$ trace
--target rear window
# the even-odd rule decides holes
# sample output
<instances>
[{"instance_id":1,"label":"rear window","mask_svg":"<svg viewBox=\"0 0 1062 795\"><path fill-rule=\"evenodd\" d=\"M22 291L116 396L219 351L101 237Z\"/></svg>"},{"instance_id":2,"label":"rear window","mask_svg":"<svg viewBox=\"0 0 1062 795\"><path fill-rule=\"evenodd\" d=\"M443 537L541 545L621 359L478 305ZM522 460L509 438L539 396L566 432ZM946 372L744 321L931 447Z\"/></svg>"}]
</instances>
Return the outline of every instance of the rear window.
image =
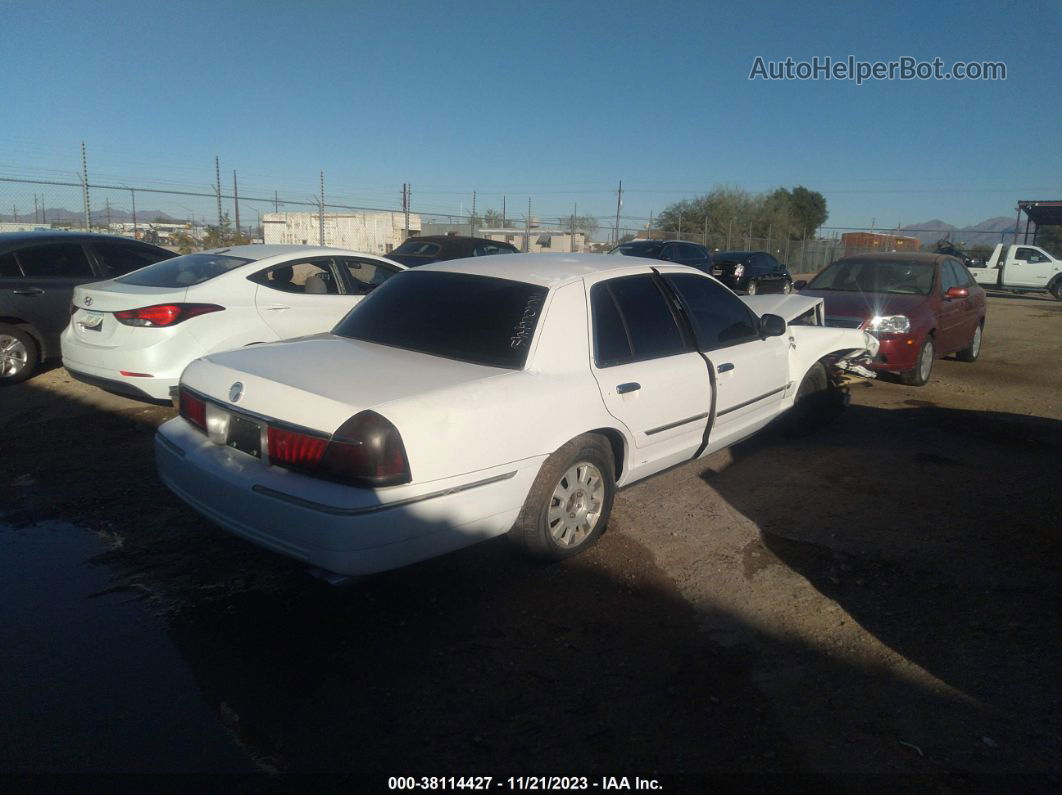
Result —
<instances>
[{"instance_id":1,"label":"rear window","mask_svg":"<svg viewBox=\"0 0 1062 795\"><path fill-rule=\"evenodd\" d=\"M166 259L171 259L174 255L164 251L155 250L140 246L121 243L93 241L92 245L104 270L104 274L109 278L119 276Z\"/></svg>"},{"instance_id":2,"label":"rear window","mask_svg":"<svg viewBox=\"0 0 1062 795\"><path fill-rule=\"evenodd\" d=\"M638 244L625 244L618 246L608 253L612 255L620 255L651 258L657 258L662 248L662 244L648 244L640 243Z\"/></svg>"},{"instance_id":3,"label":"rear window","mask_svg":"<svg viewBox=\"0 0 1062 795\"><path fill-rule=\"evenodd\" d=\"M397 254L423 256L436 256L442 248L439 244L428 241L418 241L414 239L409 239L391 253Z\"/></svg>"},{"instance_id":4,"label":"rear window","mask_svg":"<svg viewBox=\"0 0 1062 795\"><path fill-rule=\"evenodd\" d=\"M121 283L142 286L165 288L174 288L187 287L205 282L240 266L254 261L250 259L210 253L196 253L165 260L141 269L117 280Z\"/></svg>"},{"instance_id":5,"label":"rear window","mask_svg":"<svg viewBox=\"0 0 1062 795\"><path fill-rule=\"evenodd\" d=\"M446 272L405 271L389 279L352 310L333 330L340 336L488 366L521 369L524 365L547 291L544 287L498 278Z\"/></svg>"}]
</instances>

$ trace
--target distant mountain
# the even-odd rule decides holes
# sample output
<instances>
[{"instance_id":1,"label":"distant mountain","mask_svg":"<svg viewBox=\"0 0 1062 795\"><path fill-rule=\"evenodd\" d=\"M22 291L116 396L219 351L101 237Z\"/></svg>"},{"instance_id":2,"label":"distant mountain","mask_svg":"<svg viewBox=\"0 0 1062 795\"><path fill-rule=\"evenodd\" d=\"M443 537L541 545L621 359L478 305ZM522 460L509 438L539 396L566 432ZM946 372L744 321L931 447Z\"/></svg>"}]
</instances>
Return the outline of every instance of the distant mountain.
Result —
<instances>
[{"instance_id":1,"label":"distant mountain","mask_svg":"<svg viewBox=\"0 0 1062 795\"><path fill-rule=\"evenodd\" d=\"M1000 216L985 220L975 225L959 228L937 219L901 227L900 231L904 234L918 238L923 244L936 242L944 237L961 246L968 247L976 245L993 245L1000 242L1005 235L1013 235L1014 227L1014 219Z\"/></svg>"},{"instance_id":2,"label":"distant mountain","mask_svg":"<svg viewBox=\"0 0 1062 795\"><path fill-rule=\"evenodd\" d=\"M84 215L82 210L73 211L62 208L47 208L44 213L48 224L72 222L83 222ZM137 223L150 223L159 219L163 222L168 223L177 222L186 219L177 219L162 211L149 209L142 210L137 209ZM0 222L12 222L29 223L34 221L34 216L32 212L28 213L20 212L17 217L10 213L4 214L0 212ZM133 222L132 213L112 208L110 212L110 221L115 222ZM91 219L94 224L106 224L109 215L105 209L93 208L91 212Z\"/></svg>"}]
</instances>

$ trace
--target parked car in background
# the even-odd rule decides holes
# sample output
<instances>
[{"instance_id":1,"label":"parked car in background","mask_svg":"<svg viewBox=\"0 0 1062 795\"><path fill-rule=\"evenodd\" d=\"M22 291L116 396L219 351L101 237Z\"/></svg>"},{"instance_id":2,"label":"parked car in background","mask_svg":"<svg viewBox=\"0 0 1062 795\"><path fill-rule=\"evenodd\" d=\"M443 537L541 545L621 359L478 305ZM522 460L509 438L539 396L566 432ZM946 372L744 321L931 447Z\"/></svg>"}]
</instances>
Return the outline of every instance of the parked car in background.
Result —
<instances>
[{"instance_id":1,"label":"parked car in background","mask_svg":"<svg viewBox=\"0 0 1062 795\"><path fill-rule=\"evenodd\" d=\"M802 295L823 297L825 304L825 321L828 326L865 329L879 338L880 350L871 365L873 369L898 372L906 384L920 386L929 380L935 358L953 352L960 361L974 362L979 356L986 313L985 293L958 258L930 253L869 253L845 257L832 263L807 284L798 280L796 287Z\"/></svg>"},{"instance_id":2,"label":"parked car in background","mask_svg":"<svg viewBox=\"0 0 1062 795\"><path fill-rule=\"evenodd\" d=\"M704 246L683 241L667 240L634 240L620 244L607 253L609 254L639 257L662 260L692 266L707 273L712 264L712 255Z\"/></svg>"},{"instance_id":3,"label":"parked car in background","mask_svg":"<svg viewBox=\"0 0 1062 795\"><path fill-rule=\"evenodd\" d=\"M732 292L696 269L632 258L569 254L527 254L446 261L397 274L346 316L330 334L216 354L192 362L180 378L180 416L162 425L156 436L156 460L163 483L204 516L239 536L327 571L350 575L393 569L505 533L527 553L549 559L566 558L588 547L605 529L616 488L735 443L790 409L802 414L834 393L830 373L854 357L873 355L878 342L860 330L808 325L789 325L781 315L758 316ZM815 301L789 295L795 316L814 311Z\"/></svg>"},{"instance_id":4,"label":"parked car in background","mask_svg":"<svg viewBox=\"0 0 1062 795\"><path fill-rule=\"evenodd\" d=\"M36 231L0 234L0 385L15 383L29 378L42 362L60 355L60 335L69 320L71 299L75 286L121 275L150 264L177 256L166 249L123 237L60 231Z\"/></svg>"},{"instance_id":5,"label":"parked car in background","mask_svg":"<svg viewBox=\"0 0 1062 795\"><path fill-rule=\"evenodd\" d=\"M767 252L743 251L714 252L711 274L736 292L742 292L752 295L759 293L780 293L789 294L792 290L793 281L787 267Z\"/></svg>"},{"instance_id":6,"label":"parked car in background","mask_svg":"<svg viewBox=\"0 0 1062 795\"><path fill-rule=\"evenodd\" d=\"M451 235L412 236L391 252L386 257L409 267L416 267L434 262L468 257L515 253L519 253L518 249L510 243L475 237Z\"/></svg>"},{"instance_id":7,"label":"parked car in background","mask_svg":"<svg viewBox=\"0 0 1062 795\"><path fill-rule=\"evenodd\" d=\"M217 351L327 331L362 298L404 267L379 256L338 249L292 245L248 245L206 251L169 259L120 278L75 288L70 324L62 336L63 363L73 377L122 395L167 402L184 368L193 359Z\"/></svg>"}]
</instances>

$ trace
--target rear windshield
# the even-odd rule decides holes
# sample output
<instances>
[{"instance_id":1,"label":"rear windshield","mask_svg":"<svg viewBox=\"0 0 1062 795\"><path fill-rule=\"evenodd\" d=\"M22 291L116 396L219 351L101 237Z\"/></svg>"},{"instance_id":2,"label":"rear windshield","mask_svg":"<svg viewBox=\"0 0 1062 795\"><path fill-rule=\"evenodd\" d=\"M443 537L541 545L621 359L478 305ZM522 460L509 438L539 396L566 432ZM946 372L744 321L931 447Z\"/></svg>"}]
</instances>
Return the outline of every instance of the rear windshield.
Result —
<instances>
[{"instance_id":1,"label":"rear windshield","mask_svg":"<svg viewBox=\"0 0 1062 795\"><path fill-rule=\"evenodd\" d=\"M872 293L929 295L933 285L934 265L930 263L881 260L857 260L849 261L839 260L828 267L812 280L807 289Z\"/></svg>"},{"instance_id":2,"label":"rear windshield","mask_svg":"<svg viewBox=\"0 0 1062 795\"><path fill-rule=\"evenodd\" d=\"M447 272L404 271L389 279L353 309L333 330L340 336L478 364L514 369L523 368L547 291L544 287L498 278Z\"/></svg>"},{"instance_id":3,"label":"rear windshield","mask_svg":"<svg viewBox=\"0 0 1062 795\"><path fill-rule=\"evenodd\" d=\"M428 241L418 241L414 239L410 239L399 246L390 253L396 254L426 256L434 256L439 252L441 248L439 244Z\"/></svg>"},{"instance_id":4,"label":"rear windshield","mask_svg":"<svg viewBox=\"0 0 1062 795\"><path fill-rule=\"evenodd\" d=\"M624 244L617 247L610 251L609 254L641 257L654 258L658 255L662 248L662 244L642 244Z\"/></svg>"},{"instance_id":5,"label":"rear windshield","mask_svg":"<svg viewBox=\"0 0 1062 795\"><path fill-rule=\"evenodd\" d=\"M121 283L142 286L165 288L181 288L199 284L254 260L250 259L209 253L197 253L177 257L157 263L133 272L116 280Z\"/></svg>"}]
</instances>

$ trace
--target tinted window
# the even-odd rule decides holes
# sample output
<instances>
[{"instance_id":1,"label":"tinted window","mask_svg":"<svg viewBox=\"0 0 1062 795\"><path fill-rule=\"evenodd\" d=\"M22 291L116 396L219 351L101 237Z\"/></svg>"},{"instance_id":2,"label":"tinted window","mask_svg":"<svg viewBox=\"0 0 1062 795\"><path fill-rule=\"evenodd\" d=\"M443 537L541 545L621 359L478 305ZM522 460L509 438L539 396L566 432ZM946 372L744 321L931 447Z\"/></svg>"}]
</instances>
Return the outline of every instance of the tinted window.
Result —
<instances>
[{"instance_id":1,"label":"tinted window","mask_svg":"<svg viewBox=\"0 0 1062 795\"><path fill-rule=\"evenodd\" d=\"M392 253L423 256L435 256L441 249L439 244L428 241L419 241L413 238L406 241L397 248Z\"/></svg>"},{"instance_id":2,"label":"tinted window","mask_svg":"<svg viewBox=\"0 0 1062 795\"><path fill-rule=\"evenodd\" d=\"M35 278L92 278L94 274L81 245L73 243L34 246L17 251L16 255L26 277Z\"/></svg>"},{"instance_id":3,"label":"tinted window","mask_svg":"<svg viewBox=\"0 0 1062 795\"><path fill-rule=\"evenodd\" d=\"M966 287L966 278L963 272L965 269L958 265L955 261L947 260L942 265L941 271L942 283L941 289L945 294L951 287Z\"/></svg>"},{"instance_id":4,"label":"tinted window","mask_svg":"<svg viewBox=\"0 0 1062 795\"><path fill-rule=\"evenodd\" d=\"M22 274L17 262L13 253L7 253L5 254L0 254L0 278L20 278Z\"/></svg>"},{"instance_id":5,"label":"tinted window","mask_svg":"<svg viewBox=\"0 0 1062 795\"><path fill-rule=\"evenodd\" d=\"M121 283L143 286L166 288L180 288L202 283L240 266L253 261L249 259L206 252L186 255L162 261L116 280Z\"/></svg>"},{"instance_id":6,"label":"tinted window","mask_svg":"<svg viewBox=\"0 0 1062 795\"><path fill-rule=\"evenodd\" d=\"M473 250L473 256L488 256L502 254L508 254L515 253L512 247L503 244L491 243L484 243L476 246ZM549 247L549 240L547 240L546 246Z\"/></svg>"},{"instance_id":7,"label":"tinted window","mask_svg":"<svg viewBox=\"0 0 1062 795\"><path fill-rule=\"evenodd\" d=\"M389 279L352 310L333 330L337 335L479 364L516 369L523 368L547 291L546 288L510 280L448 272L404 271Z\"/></svg>"},{"instance_id":8,"label":"tinted window","mask_svg":"<svg viewBox=\"0 0 1062 795\"><path fill-rule=\"evenodd\" d=\"M113 278L147 266L168 258L165 253L139 246L116 243L93 242L92 245L103 267L104 275L108 278Z\"/></svg>"},{"instance_id":9,"label":"tinted window","mask_svg":"<svg viewBox=\"0 0 1062 795\"><path fill-rule=\"evenodd\" d=\"M764 254L762 257L762 261L765 271L771 273L776 273L781 271L781 264L772 256L768 254Z\"/></svg>"},{"instance_id":10,"label":"tinted window","mask_svg":"<svg viewBox=\"0 0 1062 795\"><path fill-rule=\"evenodd\" d=\"M607 367L632 359L633 355L623 321L616 306L610 290L604 284L594 285L591 291L595 360L598 367Z\"/></svg>"},{"instance_id":11,"label":"tinted window","mask_svg":"<svg viewBox=\"0 0 1062 795\"><path fill-rule=\"evenodd\" d=\"M681 248L683 259L691 260L706 259L706 253L696 246L689 244L683 244Z\"/></svg>"},{"instance_id":12,"label":"tinted window","mask_svg":"<svg viewBox=\"0 0 1062 795\"><path fill-rule=\"evenodd\" d=\"M818 274L808 286L808 289L847 291L870 293L887 293L928 295L933 286L935 266L931 263L904 261L876 260L839 260Z\"/></svg>"},{"instance_id":13,"label":"tinted window","mask_svg":"<svg viewBox=\"0 0 1062 795\"><path fill-rule=\"evenodd\" d=\"M663 357L679 353L689 349L687 342L679 328L665 297L656 284L653 277L649 274L610 280L595 286L592 290L592 298L596 291L604 289L611 293L625 329L631 359L638 360ZM606 360L602 354L599 366L606 366ZM609 318L605 318L603 323L610 324Z\"/></svg>"},{"instance_id":14,"label":"tinted window","mask_svg":"<svg viewBox=\"0 0 1062 795\"><path fill-rule=\"evenodd\" d=\"M390 268L374 261L349 258L343 258L342 262L348 276L356 292L368 292L381 284L396 273L398 269Z\"/></svg>"},{"instance_id":15,"label":"tinted window","mask_svg":"<svg viewBox=\"0 0 1062 795\"><path fill-rule=\"evenodd\" d=\"M643 257L648 258L658 258L661 252L662 244L656 243L646 243L629 243L618 246L609 252L609 254L620 255Z\"/></svg>"},{"instance_id":16,"label":"tinted window","mask_svg":"<svg viewBox=\"0 0 1062 795\"><path fill-rule=\"evenodd\" d=\"M286 293L307 294L339 294L339 289L334 279L330 258L319 258L305 261L294 260L262 270L248 277L248 279L271 289Z\"/></svg>"},{"instance_id":17,"label":"tinted window","mask_svg":"<svg viewBox=\"0 0 1062 795\"><path fill-rule=\"evenodd\" d=\"M698 345L703 351L734 344L758 337L757 325L752 313L746 304L712 280L694 275L677 274L664 277L679 295L695 330Z\"/></svg>"}]
</instances>

